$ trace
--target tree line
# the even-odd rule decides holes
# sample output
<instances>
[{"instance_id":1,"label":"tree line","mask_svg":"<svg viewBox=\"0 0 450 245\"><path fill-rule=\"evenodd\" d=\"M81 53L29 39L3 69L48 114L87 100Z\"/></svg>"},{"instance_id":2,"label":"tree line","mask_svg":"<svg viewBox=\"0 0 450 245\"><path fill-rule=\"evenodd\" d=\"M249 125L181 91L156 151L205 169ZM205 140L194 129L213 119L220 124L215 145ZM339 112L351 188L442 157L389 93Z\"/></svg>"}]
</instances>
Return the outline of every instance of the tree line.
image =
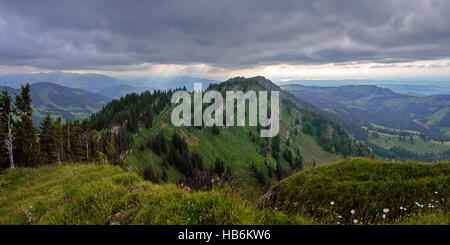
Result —
<instances>
[{"instance_id":1,"label":"tree line","mask_svg":"<svg viewBox=\"0 0 450 245\"><path fill-rule=\"evenodd\" d=\"M318 143L321 145L324 150L329 152L336 153L341 153L345 156L356 156L373 157L373 153L361 142L352 139L342 126L328 119L322 115L311 112L303 111L302 124L302 130L305 134L313 136L315 135L318 139Z\"/></svg>"},{"instance_id":2,"label":"tree line","mask_svg":"<svg viewBox=\"0 0 450 245\"><path fill-rule=\"evenodd\" d=\"M118 125L122 128L125 128L127 132L136 133L141 125L145 128L151 128L152 126L154 115L158 115L171 104L171 98L173 91L171 90L166 91L156 90L154 92L146 91L140 94L134 93L128 94L118 100L113 100L110 102L98 112L94 114L90 117L90 128L96 130L101 130L113 127Z\"/></svg>"},{"instance_id":3,"label":"tree line","mask_svg":"<svg viewBox=\"0 0 450 245\"><path fill-rule=\"evenodd\" d=\"M167 142L166 138L161 131L159 134L149 140L146 146L162 158L162 174L158 173L151 164L144 169L144 179L149 180L155 183L164 182L168 181L167 173L169 165L173 166L184 176L177 182L185 184L196 190L201 189L210 189L216 181L229 181L231 177L231 169L227 167L225 161L219 157L217 157L214 163L208 169L204 164L203 158L199 154L194 151L190 152L185 139L176 132L173 133L171 140ZM140 146L141 150L145 152L145 146Z\"/></svg>"},{"instance_id":4,"label":"tree line","mask_svg":"<svg viewBox=\"0 0 450 245\"><path fill-rule=\"evenodd\" d=\"M38 128L35 127L32 120L33 110L31 106L30 84L22 85L20 94L14 94L14 99L5 88L1 93L0 98L0 131L1 135L0 148L0 170L8 168L21 167L36 167L40 165L51 164L60 164L64 162L86 162L91 161L108 162L114 164L121 164L121 159L120 154L132 141L132 135L119 128L104 131L91 130L90 123L88 119L70 121L64 120L60 117L53 119L48 113Z\"/></svg>"}]
</instances>

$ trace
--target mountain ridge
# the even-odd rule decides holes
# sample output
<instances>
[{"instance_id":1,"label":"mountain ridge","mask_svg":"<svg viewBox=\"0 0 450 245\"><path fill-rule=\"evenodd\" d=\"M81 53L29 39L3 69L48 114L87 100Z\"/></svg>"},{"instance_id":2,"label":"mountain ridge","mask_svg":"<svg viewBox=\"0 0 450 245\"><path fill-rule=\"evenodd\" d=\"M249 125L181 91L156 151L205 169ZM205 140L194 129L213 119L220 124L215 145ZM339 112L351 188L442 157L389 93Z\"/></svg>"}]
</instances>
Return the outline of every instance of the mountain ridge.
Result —
<instances>
[{"instance_id":1,"label":"mountain ridge","mask_svg":"<svg viewBox=\"0 0 450 245\"><path fill-rule=\"evenodd\" d=\"M396 151L401 156L400 160L410 157L420 161L431 161L436 157L432 155L439 153L450 152L450 147L444 142L450 140L450 95L435 95L420 97L396 93L391 90L372 85L354 85L323 87L319 86L307 86L294 84L280 86L285 90L293 94L297 97L307 101L320 109L322 113L339 122L358 139L373 143L370 147L376 148L381 155L385 155L387 150ZM401 145L402 149L410 152L402 152L392 147ZM413 155L415 154L423 155L428 153L432 154L425 157ZM414 142L421 144L425 147L413 146ZM447 159L449 153L445 153L442 159ZM407 142L411 142L408 146Z\"/></svg>"},{"instance_id":2,"label":"mountain ridge","mask_svg":"<svg viewBox=\"0 0 450 245\"><path fill-rule=\"evenodd\" d=\"M90 91L95 92L113 85L121 84L126 82L116 78L111 77L106 75L94 73L86 73L82 74L78 73L71 73L65 72L55 71L53 72L30 73L6 74L0 75L0 84L3 86L9 86L17 88L26 83L49 82L61 85L68 87L85 89Z\"/></svg>"},{"instance_id":3,"label":"mountain ridge","mask_svg":"<svg viewBox=\"0 0 450 245\"><path fill-rule=\"evenodd\" d=\"M175 162L170 159L179 158L176 154L172 156L174 141L185 141L186 147L177 155L185 155L190 160L192 154L196 154L195 158L202 158L201 169L207 170L223 160L223 169L230 169L230 173L236 178L237 182L251 189L259 189L303 167L309 167L340 159L346 156L369 156L370 152L368 148L352 139L341 126L322 116L302 107L302 102L288 94L280 91L280 130L278 136L271 138L260 138L258 127L176 127L171 124L170 117L170 112L174 105L170 104L170 96L173 91L151 94L147 92L140 95L129 95L113 101L91 117L92 128L99 131L120 128L129 130L134 139L123 158L125 167L142 175L150 168L151 175L156 175L159 180L165 175L170 182L186 181L191 172L197 170L176 165L177 162L183 162L184 157ZM218 84L212 84L206 89L224 93L229 90L256 91L274 89L280 89L270 81L262 77L249 78L237 77ZM145 116L135 112L143 111L152 112L150 116ZM152 123L146 122L147 117L152 117ZM190 166L189 160L182 166ZM157 142L167 142L162 146ZM156 112L153 108L158 108Z\"/></svg>"},{"instance_id":4,"label":"mountain ridge","mask_svg":"<svg viewBox=\"0 0 450 245\"><path fill-rule=\"evenodd\" d=\"M450 86L446 80L427 81L417 80L385 80L363 79L339 79L335 80L292 80L277 82L280 86L292 84L296 84L308 86L329 87L337 87L349 85L372 85L380 87L389 89L397 93L414 96L421 97L440 94L450 95Z\"/></svg>"},{"instance_id":5,"label":"mountain ridge","mask_svg":"<svg viewBox=\"0 0 450 245\"><path fill-rule=\"evenodd\" d=\"M72 88L61 85L48 82L38 82L30 85L31 89L31 98L32 100L31 105L33 109L33 120L35 125L39 125L41 120L45 117L47 113L54 117L61 116L63 119L72 120L88 117L93 113L99 110L111 100L111 99L102 95L83 89ZM18 89L6 86L1 89L7 89L11 97L14 99L14 94L19 94L21 89Z\"/></svg>"},{"instance_id":6,"label":"mountain ridge","mask_svg":"<svg viewBox=\"0 0 450 245\"><path fill-rule=\"evenodd\" d=\"M0 74L0 86L9 86L14 88L18 88L26 83L49 82L67 87L84 89L93 92L98 93L111 98L119 98L129 93L140 93L146 90L152 90L159 89L163 90L187 87L188 90L192 91L195 82L200 82L206 89L211 83L216 83L219 81L209 79L184 76L174 76L162 77L142 76L138 77L128 76L123 78L119 78L97 73L76 73L56 71L52 72L28 73L18 73Z\"/></svg>"}]
</instances>

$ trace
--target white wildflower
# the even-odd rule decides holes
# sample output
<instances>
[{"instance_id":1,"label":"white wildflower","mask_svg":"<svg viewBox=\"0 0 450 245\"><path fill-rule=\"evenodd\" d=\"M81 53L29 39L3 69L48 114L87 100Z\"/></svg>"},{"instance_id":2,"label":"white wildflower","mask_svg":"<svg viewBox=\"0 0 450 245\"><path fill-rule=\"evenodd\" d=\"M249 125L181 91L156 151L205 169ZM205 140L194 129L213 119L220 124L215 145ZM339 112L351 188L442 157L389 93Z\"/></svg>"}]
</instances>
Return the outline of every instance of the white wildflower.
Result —
<instances>
[{"instance_id":1,"label":"white wildflower","mask_svg":"<svg viewBox=\"0 0 450 245\"><path fill-rule=\"evenodd\" d=\"M330 205L334 205L335 203L336 202L332 201L331 200Z\"/></svg>"},{"instance_id":2,"label":"white wildflower","mask_svg":"<svg viewBox=\"0 0 450 245\"><path fill-rule=\"evenodd\" d=\"M355 214L356 213L354 209L352 209L351 212L351 214Z\"/></svg>"},{"instance_id":3,"label":"white wildflower","mask_svg":"<svg viewBox=\"0 0 450 245\"><path fill-rule=\"evenodd\" d=\"M389 213L389 209L388 208L384 208L386 209L383 209L384 214L385 213Z\"/></svg>"},{"instance_id":4,"label":"white wildflower","mask_svg":"<svg viewBox=\"0 0 450 245\"><path fill-rule=\"evenodd\" d=\"M384 220L386 218L386 214L383 214L382 217Z\"/></svg>"},{"instance_id":5,"label":"white wildflower","mask_svg":"<svg viewBox=\"0 0 450 245\"><path fill-rule=\"evenodd\" d=\"M356 220L355 218L353 221L354 224L357 224L358 222L357 218Z\"/></svg>"}]
</instances>

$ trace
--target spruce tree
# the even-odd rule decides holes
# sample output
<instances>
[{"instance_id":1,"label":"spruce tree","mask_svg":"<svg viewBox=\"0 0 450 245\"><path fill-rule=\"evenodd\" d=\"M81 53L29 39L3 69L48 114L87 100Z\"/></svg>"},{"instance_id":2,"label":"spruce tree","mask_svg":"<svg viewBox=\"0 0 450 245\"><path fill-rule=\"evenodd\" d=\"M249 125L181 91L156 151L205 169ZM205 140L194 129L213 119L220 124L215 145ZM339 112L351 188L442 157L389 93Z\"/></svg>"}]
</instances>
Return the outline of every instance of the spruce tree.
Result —
<instances>
[{"instance_id":1,"label":"spruce tree","mask_svg":"<svg viewBox=\"0 0 450 245\"><path fill-rule=\"evenodd\" d=\"M280 161L278 161L280 160L276 161L276 174L278 178L278 180L281 180L283 178L284 174L284 170L282 166Z\"/></svg>"},{"instance_id":2,"label":"spruce tree","mask_svg":"<svg viewBox=\"0 0 450 245\"><path fill-rule=\"evenodd\" d=\"M72 160L75 161L83 161L85 158L86 154L85 150L85 146L83 134L83 130L80 124L80 120L76 120L71 124L70 131L70 144L72 156Z\"/></svg>"},{"instance_id":3,"label":"spruce tree","mask_svg":"<svg viewBox=\"0 0 450 245\"><path fill-rule=\"evenodd\" d=\"M106 146L106 154L109 162L114 165L119 164L119 163L117 160L117 156L115 139L114 134L109 134L109 138L107 139Z\"/></svg>"},{"instance_id":4,"label":"spruce tree","mask_svg":"<svg viewBox=\"0 0 450 245\"><path fill-rule=\"evenodd\" d=\"M89 128L89 122L87 118L85 118L81 123L81 148L83 149L84 155L83 157L85 161L89 161L89 149L90 151L89 144L90 135Z\"/></svg>"},{"instance_id":5,"label":"spruce tree","mask_svg":"<svg viewBox=\"0 0 450 245\"><path fill-rule=\"evenodd\" d=\"M297 155L295 162L295 167L300 170L304 169L303 168L303 159L301 155L299 155L301 154Z\"/></svg>"},{"instance_id":6,"label":"spruce tree","mask_svg":"<svg viewBox=\"0 0 450 245\"><path fill-rule=\"evenodd\" d=\"M63 127L64 140L63 144L64 150L65 161L73 161L73 157L72 140L71 142L72 136L72 122L71 122L68 120L67 119Z\"/></svg>"},{"instance_id":7,"label":"spruce tree","mask_svg":"<svg viewBox=\"0 0 450 245\"><path fill-rule=\"evenodd\" d=\"M39 164L39 147L37 141L37 131L33 124L32 117L32 112L30 90L30 85L28 82L26 85L22 85L21 89L21 93L15 97L15 115L17 119L14 126L17 145L16 143L15 153L17 165L22 166L29 166L34 167Z\"/></svg>"},{"instance_id":8,"label":"spruce tree","mask_svg":"<svg viewBox=\"0 0 450 245\"><path fill-rule=\"evenodd\" d=\"M40 129L41 127L40 142L40 148L41 152L40 157L41 163L48 164L57 162L58 148L56 140L56 131L54 125L52 124L52 120L50 114L47 113L46 117L44 119L41 123Z\"/></svg>"},{"instance_id":9,"label":"spruce tree","mask_svg":"<svg viewBox=\"0 0 450 245\"><path fill-rule=\"evenodd\" d=\"M55 133L55 141L57 150L56 151L56 161L59 165L63 160L64 162L64 129L62 123L62 118L60 117L58 117L55 121L53 125L54 125Z\"/></svg>"},{"instance_id":10,"label":"spruce tree","mask_svg":"<svg viewBox=\"0 0 450 245\"><path fill-rule=\"evenodd\" d=\"M280 147L280 138L278 134L277 136L273 137L272 140L272 146L271 148L272 152L272 156L275 157L273 158L277 160L279 159Z\"/></svg>"},{"instance_id":11,"label":"spruce tree","mask_svg":"<svg viewBox=\"0 0 450 245\"><path fill-rule=\"evenodd\" d=\"M168 175L167 170L168 172L168 166L167 161L168 160L164 159L162 161L162 181L165 183L169 182L168 181Z\"/></svg>"},{"instance_id":12,"label":"spruce tree","mask_svg":"<svg viewBox=\"0 0 450 245\"><path fill-rule=\"evenodd\" d=\"M14 143L14 136L12 132L12 119L11 98L8 93L7 89L4 89L0 97L0 131L1 135L0 148L0 170L5 169L9 167L14 169L14 160L13 155Z\"/></svg>"}]
</instances>

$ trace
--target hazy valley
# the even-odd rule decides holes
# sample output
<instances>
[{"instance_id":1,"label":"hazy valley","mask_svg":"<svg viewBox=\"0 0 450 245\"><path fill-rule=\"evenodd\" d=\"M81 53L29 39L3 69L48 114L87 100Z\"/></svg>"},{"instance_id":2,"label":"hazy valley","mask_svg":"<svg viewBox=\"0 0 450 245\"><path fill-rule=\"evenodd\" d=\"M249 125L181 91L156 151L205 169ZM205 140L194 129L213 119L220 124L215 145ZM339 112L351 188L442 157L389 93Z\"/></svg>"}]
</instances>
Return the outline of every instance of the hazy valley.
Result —
<instances>
[{"instance_id":1,"label":"hazy valley","mask_svg":"<svg viewBox=\"0 0 450 245\"><path fill-rule=\"evenodd\" d=\"M319 108L326 115L340 122L354 137L367 143L378 156L400 160L415 159L424 161L449 160L450 118L450 95L436 95L420 97L395 93L388 89L370 85L355 85L328 87L307 86L292 84L294 85L283 85L282 88L311 103Z\"/></svg>"}]
</instances>

